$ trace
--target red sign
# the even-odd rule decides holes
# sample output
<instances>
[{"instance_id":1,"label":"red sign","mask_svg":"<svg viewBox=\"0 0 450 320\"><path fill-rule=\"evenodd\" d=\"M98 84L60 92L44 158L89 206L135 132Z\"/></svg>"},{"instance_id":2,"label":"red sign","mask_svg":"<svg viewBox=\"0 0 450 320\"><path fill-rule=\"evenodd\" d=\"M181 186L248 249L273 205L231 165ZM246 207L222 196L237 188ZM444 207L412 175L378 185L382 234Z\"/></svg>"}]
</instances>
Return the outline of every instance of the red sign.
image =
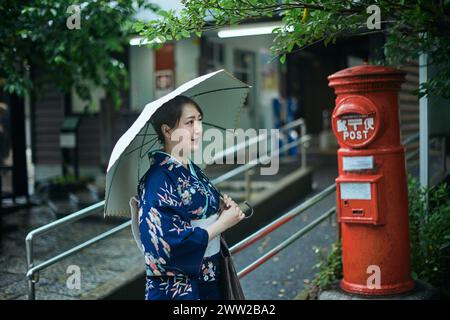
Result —
<instances>
[{"instance_id":1,"label":"red sign","mask_svg":"<svg viewBox=\"0 0 450 320\"><path fill-rule=\"evenodd\" d=\"M368 144L374 139L379 128L377 113L373 104L367 99L360 97L349 97L343 100L333 112L333 130L340 144L355 148L366 146Z\"/></svg>"},{"instance_id":2,"label":"red sign","mask_svg":"<svg viewBox=\"0 0 450 320\"><path fill-rule=\"evenodd\" d=\"M336 128L337 128L337 132L343 142L347 145L357 147L367 143L367 141L371 141L374 135L375 129L374 125L375 117L367 115L362 115L353 115L343 116L337 119Z\"/></svg>"}]
</instances>

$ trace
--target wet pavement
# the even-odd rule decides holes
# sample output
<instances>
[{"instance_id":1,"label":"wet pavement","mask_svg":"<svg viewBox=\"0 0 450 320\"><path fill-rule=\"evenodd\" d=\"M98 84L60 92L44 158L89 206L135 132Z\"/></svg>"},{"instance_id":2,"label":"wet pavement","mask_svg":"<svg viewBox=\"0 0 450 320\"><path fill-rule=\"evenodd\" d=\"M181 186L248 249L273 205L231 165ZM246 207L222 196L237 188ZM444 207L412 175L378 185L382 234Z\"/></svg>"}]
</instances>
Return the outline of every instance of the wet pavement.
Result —
<instances>
[{"instance_id":1,"label":"wet pavement","mask_svg":"<svg viewBox=\"0 0 450 320\"><path fill-rule=\"evenodd\" d=\"M36 299L80 299L98 286L115 278L120 278L124 272L129 271L131 267L140 270L144 270L141 257L128 228L116 234L73 255L55 264L40 272L38 282L36 286ZM3 217L3 223L10 231L2 233L0 264L0 299L27 299L26 257L25 240L26 234L32 230L55 220L54 214L45 206L32 207L34 208L20 210ZM84 219L37 237L34 244L35 265L49 258L112 228L122 222L116 219L116 221L104 220L100 212L94 216ZM74 265L80 267L80 289L74 288L69 289L67 282L70 278L71 273L68 273L68 267Z\"/></svg>"}]
</instances>

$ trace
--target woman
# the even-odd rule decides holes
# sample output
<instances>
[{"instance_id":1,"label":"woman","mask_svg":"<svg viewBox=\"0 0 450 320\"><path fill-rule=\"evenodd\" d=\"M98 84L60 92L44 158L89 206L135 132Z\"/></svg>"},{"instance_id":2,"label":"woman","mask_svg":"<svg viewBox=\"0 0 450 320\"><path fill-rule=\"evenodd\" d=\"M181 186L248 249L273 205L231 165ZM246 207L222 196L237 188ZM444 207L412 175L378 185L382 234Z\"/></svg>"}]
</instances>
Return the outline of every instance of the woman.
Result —
<instances>
[{"instance_id":1,"label":"woman","mask_svg":"<svg viewBox=\"0 0 450 320\"><path fill-rule=\"evenodd\" d=\"M198 166L190 161L189 154L198 149L199 140L202 135L202 109L192 100L184 96L177 96L160 107L150 120L164 149L149 153L151 165L138 184L139 210L139 228L146 266L146 277L145 300L185 299L190 300L222 299L219 277L220 234L240 222L245 216L236 203L226 195L221 203L220 195Z\"/></svg>"}]
</instances>

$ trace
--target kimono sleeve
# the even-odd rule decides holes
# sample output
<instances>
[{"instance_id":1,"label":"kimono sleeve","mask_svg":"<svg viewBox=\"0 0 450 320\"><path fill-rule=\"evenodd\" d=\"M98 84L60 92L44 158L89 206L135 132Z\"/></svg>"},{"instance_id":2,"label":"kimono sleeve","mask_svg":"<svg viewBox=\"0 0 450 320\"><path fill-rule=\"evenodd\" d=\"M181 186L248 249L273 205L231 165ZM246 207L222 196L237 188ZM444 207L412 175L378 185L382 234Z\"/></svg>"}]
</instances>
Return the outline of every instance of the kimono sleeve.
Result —
<instances>
[{"instance_id":1,"label":"kimono sleeve","mask_svg":"<svg viewBox=\"0 0 450 320\"><path fill-rule=\"evenodd\" d=\"M157 174L149 175L146 179L140 196L142 205L139 220L139 227L146 263L152 271L153 275L177 273L182 273L189 276L194 276L198 275L201 269L201 265L208 242L209 235L206 230L199 227L193 227L185 217L189 216L187 213L187 209L183 204L177 193L177 189L167 173L161 172Z\"/></svg>"}]
</instances>

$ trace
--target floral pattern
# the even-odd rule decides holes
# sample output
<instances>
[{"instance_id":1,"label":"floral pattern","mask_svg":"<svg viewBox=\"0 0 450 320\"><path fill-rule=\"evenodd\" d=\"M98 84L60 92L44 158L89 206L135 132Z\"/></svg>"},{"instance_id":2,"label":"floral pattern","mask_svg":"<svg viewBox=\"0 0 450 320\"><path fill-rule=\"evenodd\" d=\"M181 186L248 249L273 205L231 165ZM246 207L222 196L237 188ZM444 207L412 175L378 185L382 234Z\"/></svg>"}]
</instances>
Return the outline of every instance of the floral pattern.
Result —
<instances>
[{"instance_id":1,"label":"floral pattern","mask_svg":"<svg viewBox=\"0 0 450 320\"><path fill-rule=\"evenodd\" d=\"M194 300L220 296L218 289L218 276L220 272L218 265L218 254L211 257L204 257L205 251L208 244L208 233L200 227L193 227L190 222L199 219L205 219L218 212L219 206L219 194L203 173L200 168L191 162L189 168L184 167L177 159L163 152L158 151L150 154L151 165L149 169L140 181L138 186L139 208L139 225L144 252L147 279L145 289L145 299L187 299Z\"/></svg>"},{"instance_id":2,"label":"floral pattern","mask_svg":"<svg viewBox=\"0 0 450 320\"><path fill-rule=\"evenodd\" d=\"M205 259L202 264L202 280L205 282L216 281L216 279L217 265L213 263L213 261Z\"/></svg>"}]
</instances>

